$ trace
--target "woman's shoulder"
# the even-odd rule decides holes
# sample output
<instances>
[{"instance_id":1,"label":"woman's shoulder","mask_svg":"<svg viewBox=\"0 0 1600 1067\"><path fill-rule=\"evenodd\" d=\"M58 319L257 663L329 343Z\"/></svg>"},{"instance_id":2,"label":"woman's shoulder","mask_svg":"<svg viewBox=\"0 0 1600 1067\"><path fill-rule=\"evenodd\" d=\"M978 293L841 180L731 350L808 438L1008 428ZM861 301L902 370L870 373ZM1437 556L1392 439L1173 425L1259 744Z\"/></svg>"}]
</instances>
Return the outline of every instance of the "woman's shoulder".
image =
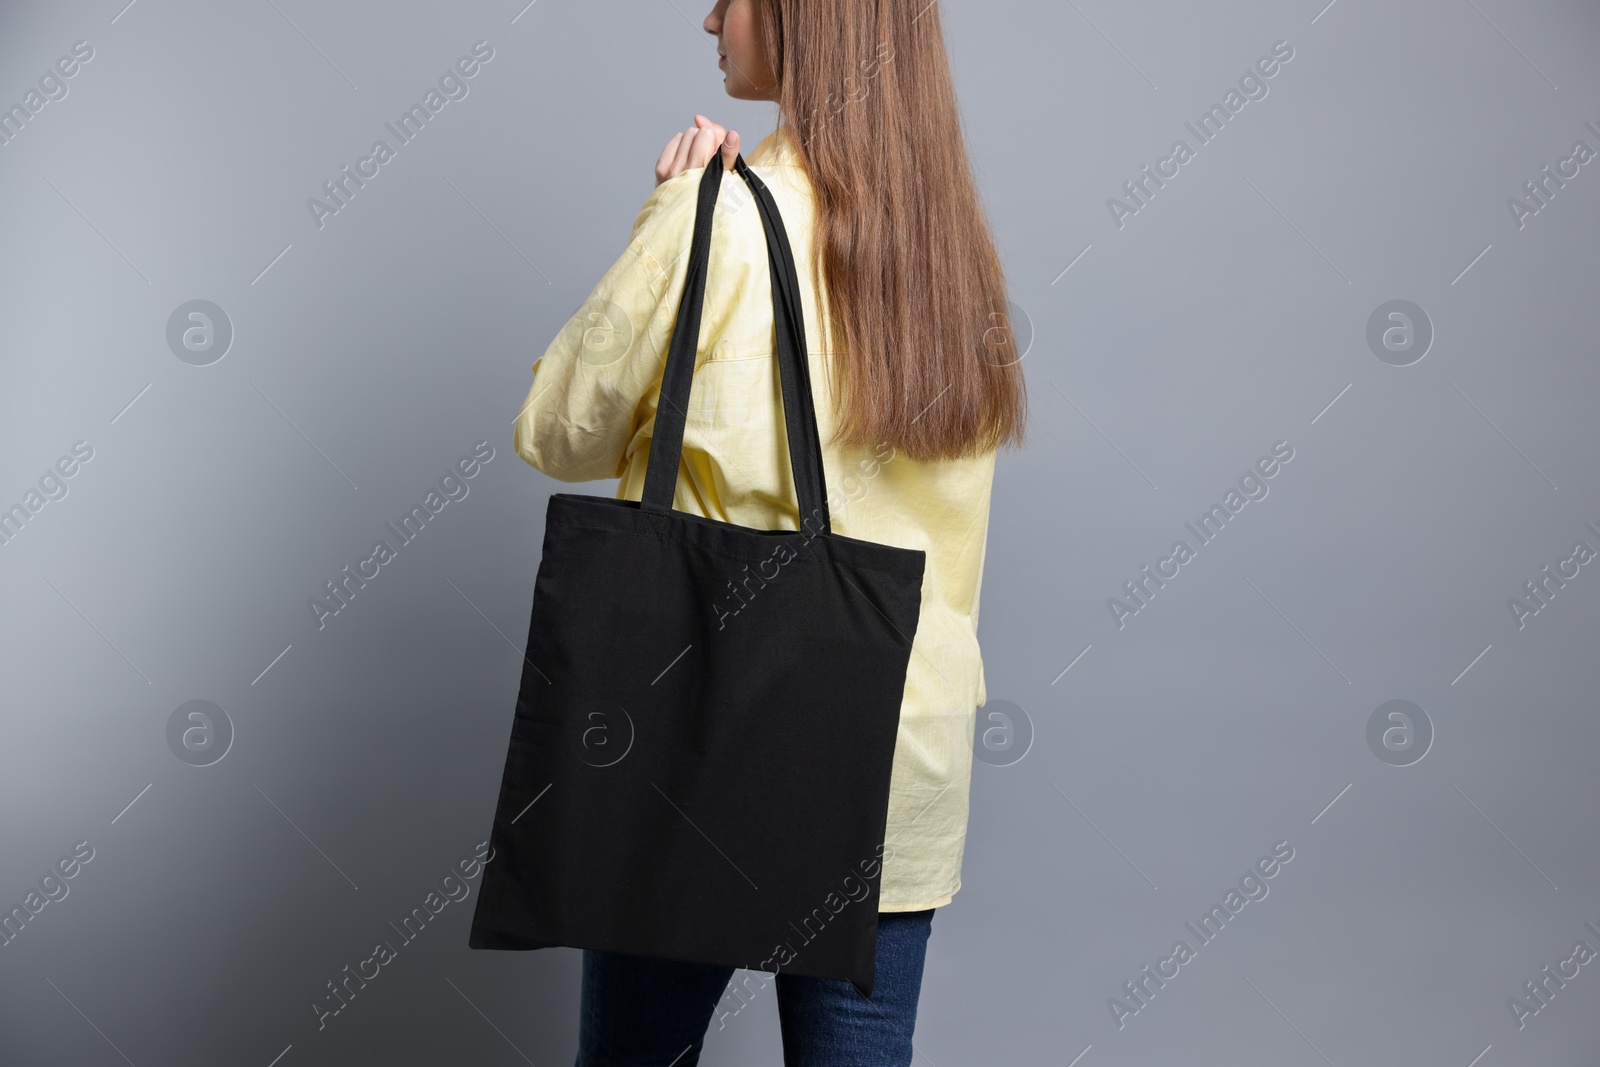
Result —
<instances>
[{"instance_id":1,"label":"woman's shoulder","mask_svg":"<svg viewBox=\"0 0 1600 1067\"><path fill-rule=\"evenodd\" d=\"M657 185L641 206L632 228L630 243L643 246L654 255L678 256L690 246L698 209L699 189L705 167L690 168ZM809 181L803 168L786 166L769 155L761 163L746 162L756 172L776 198L791 241L795 240L813 210ZM724 174L715 211L714 237L725 237L742 229L737 225L729 226L733 219L756 202L750 188L739 175L731 171ZM765 260L765 246L758 223L752 232L759 247L752 247L751 254Z\"/></svg>"},{"instance_id":2,"label":"woman's shoulder","mask_svg":"<svg viewBox=\"0 0 1600 1067\"><path fill-rule=\"evenodd\" d=\"M669 247L680 243L676 238L683 237L682 243L687 244L687 235L691 233L696 213L700 180L704 173L703 166L685 170L657 185L643 203L634 222L630 239L636 241L642 240L655 247ZM663 242L663 235L672 238Z\"/></svg>"},{"instance_id":3,"label":"woman's shoulder","mask_svg":"<svg viewBox=\"0 0 1600 1067\"><path fill-rule=\"evenodd\" d=\"M790 126L780 124L745 155L748 165L799 167L804 168L803 158L796 136Z\"/></svg>"}]
</instances>

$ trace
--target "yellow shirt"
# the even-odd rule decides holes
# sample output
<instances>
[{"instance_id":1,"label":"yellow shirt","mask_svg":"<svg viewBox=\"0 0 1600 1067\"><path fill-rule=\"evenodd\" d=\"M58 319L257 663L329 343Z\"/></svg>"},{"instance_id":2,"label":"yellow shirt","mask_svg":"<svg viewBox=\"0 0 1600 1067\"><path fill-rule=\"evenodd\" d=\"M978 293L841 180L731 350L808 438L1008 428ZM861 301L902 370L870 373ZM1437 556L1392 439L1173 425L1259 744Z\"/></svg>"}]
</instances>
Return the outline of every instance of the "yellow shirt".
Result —
<instances>
[{"instance_id":1,"label":"yellow shirt","mask_svg":"<svg viewBox=\"0 0 1600 1067\"><path fill-rule=\"evenodd\" d=\"M888 446L845 450L829 445L835 417L830 365L836 357L819 322L826 321L826 294L815 291L810 274L814 204L811 183L786 128L780 126L745 157L779 205L799 276L810 369L833 531L846 536L926 551L921 607L905 684L892 776L879 908L905 912L945 905L960 887L976 710L987 698L976 628L995 452L966 460L920 463ZM533 467L562 483L619 478L617 499L641 499L661 379L683 288L702 168L691 168L658 185L642 205L626 249L533 366L535 380L515 425L514 451ZM673 509L753 528L798 530L799 520L783 430L766 241L750 188L736 174L726 173L716 203L705 301Z\"/></svg>"}]
</instances>

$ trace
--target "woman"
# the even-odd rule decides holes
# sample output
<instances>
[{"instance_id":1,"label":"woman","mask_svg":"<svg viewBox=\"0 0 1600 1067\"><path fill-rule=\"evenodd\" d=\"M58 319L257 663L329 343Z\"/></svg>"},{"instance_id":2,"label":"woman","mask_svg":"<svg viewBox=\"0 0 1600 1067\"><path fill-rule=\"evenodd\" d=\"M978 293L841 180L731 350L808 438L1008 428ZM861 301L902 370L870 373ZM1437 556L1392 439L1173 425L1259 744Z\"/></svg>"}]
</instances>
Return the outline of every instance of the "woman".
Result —
<instances>
[{"instance_id":1,"label":"woman","mask_svg":"<svg viewBox=\"0 0 1600 1067\"><path fill-rule=\"evenodd\" d=\"M894 761L880 889L876 984L869 1002L848 982L778 974L776 996L788 1067L907 1064L933 910L950 902L960 885L976 709L987 697L976 631L995 450L1022 443L1026 392L1010 336L1003 274L968 167L936 5L922 0L720 0L707 17L729 96L778 104L778 126L745 159L773 192L800 268L805 331L835 533L927 552L921 613L907 675ZM641 499L663 367L683 287L700 177L706 165L734 166L740 136L698 115L694 126L671 138L656 166L656 187L635 221L629 247L533 368L536 379L516 424L515 449L527 463L562 482L619 477L618 498ZM799 530L779 402L767 247L759 217L741 182L725 182L716 206L701 332L673 508L749 527ZM768 988L769 975L751 970L730 987L731 968L585 951L578 1067L696 1064L713 1013L722 1027Z\"/></svg>"}]
</instances>

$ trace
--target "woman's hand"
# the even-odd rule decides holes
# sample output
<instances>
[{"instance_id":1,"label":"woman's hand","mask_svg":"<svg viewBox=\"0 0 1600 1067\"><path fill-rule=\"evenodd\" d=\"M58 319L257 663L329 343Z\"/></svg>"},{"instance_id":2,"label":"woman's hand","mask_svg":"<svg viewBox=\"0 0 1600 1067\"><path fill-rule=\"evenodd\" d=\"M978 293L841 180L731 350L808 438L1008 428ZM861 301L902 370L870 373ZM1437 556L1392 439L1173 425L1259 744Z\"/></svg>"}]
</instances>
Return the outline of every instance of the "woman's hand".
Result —
<instances>
[{"instance_id":1,"label":"woman's hand","mask_svg":"<svg viewBox=\"0 0 1600 1067\"><path fill-rule=\"evenodd\" d=\"M721 146L721 156L724 167L731 171L739 151L739 135L733 131L727 131L704 116L696 114L694 126L677 134L668 142L655 167L656 181L658 185L686 170L706 166Z\"/></svg>"}]
</instances>

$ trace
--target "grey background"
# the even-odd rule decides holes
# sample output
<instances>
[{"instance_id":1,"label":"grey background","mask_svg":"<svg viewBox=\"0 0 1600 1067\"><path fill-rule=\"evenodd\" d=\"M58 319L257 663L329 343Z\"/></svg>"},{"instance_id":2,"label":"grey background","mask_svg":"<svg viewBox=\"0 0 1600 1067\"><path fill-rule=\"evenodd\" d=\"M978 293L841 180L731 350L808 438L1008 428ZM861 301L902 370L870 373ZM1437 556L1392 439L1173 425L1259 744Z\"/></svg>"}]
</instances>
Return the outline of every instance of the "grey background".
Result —
<instances>
[{"instance_id":1,"label":"grey background","mask_svg":"<svg viewBox=\"0 0 1600 1067\"><path fill-rule=\"evenodd\" d=\"M919 1064L1563 1064L1592 1061L1600 1042L1600 976L1588 965L1520 1031L1506 1002L1600 923L1594 754L1600 580L1589 565L1520 630L1505 603L1600 521L1594 346L1600 164L1591 163L1519 230L1505 201L1600 123L1599 11L1580 0L942 4L972 156L1018 304L1031 324L1032 448L1002 454L995 488L981 628L990 700L1032 724L1027 755L975 767L963 890L935 918L916 1040ZM701 110L755 142L772 128L771 107L725 99L700 7L676 1L419 4L7 3L0 29L0 101L10 104L80 38L96 55L0 155L1 504L12 504L80 438L96 455L1 553L0 902L11 908L80 839L96 856L0 955L0 1060L21 1064L565 1064L575 1049L578 953L476 953L465 948L471 901L451 906L322 1031L308 1006L489 831L549 492L563 489L516 459L510 430L535 358L623 247L663 143ZM496 456L415 542L319 633L305 603L481 439ZM480 38L496 50L470 86L320 231L304 204ZM1105 604L1280 439L1295 450L1269 487L1121 630ZM1296 51L1257 99L1120 230L1105 204L1280 39ZM1296 850L1269 888L1120 1029L1106 1002L1159 957L1277 840ZM214 300L233 322L232 350L206 368L180 362L164 340L168 316L191 299ZM1437 333L1421 362L1391 367L1366 346L1367 317L1392 298L1417 302ZM225 759L197 769L167 747L172 711L196 698L220 704L237 732ZM1392 698L1424 708L1436 736L1421 762L1392 767L1367 748L1367 718ZM708 1036L708 1065L780 1062L771 991Z\"/></svg>"}]
</instances>

